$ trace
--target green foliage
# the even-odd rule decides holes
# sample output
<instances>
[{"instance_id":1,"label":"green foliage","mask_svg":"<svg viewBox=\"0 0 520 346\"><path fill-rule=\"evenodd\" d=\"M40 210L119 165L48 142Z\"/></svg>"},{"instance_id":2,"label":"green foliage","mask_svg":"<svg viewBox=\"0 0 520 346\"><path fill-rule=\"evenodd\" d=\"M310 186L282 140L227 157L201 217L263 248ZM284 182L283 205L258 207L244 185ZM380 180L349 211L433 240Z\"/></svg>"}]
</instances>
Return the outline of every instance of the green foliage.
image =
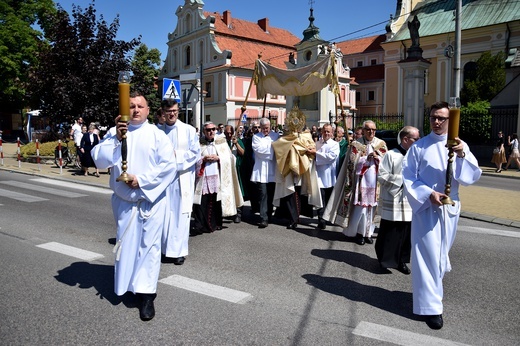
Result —
<instances>
[{"instance_id":1,"label":"green foliage","mask_svg":"<svg viewBox=\"0 0 520 346\"><path fill-rule=\"evenodd\" d=\"M49 28L49 19L56 10L53 0L2 0L0 4L0 103L4 109L21 109L26 97L30 66L37 62L37 52L46 45L42 38L42 32L36 29L36 25L45 30Z\"/></svg>"},{"instance_id":2,"label":"green foliage","mask_svg":"<svg viewBox=\"0 0 520 346\"><path fill-rule=\"evenodd\" d=\"M127 42L115 39L119 28L119 20L117 16L110 25L101 17L97 19L93 2L85 10L78 6L73 6L72 17L59 6L56 14L52 16L52 27L47 33L46 37L50 44L39 51L37 55L39 63L33 66L31 76L32 97L35 102L40 102L39 107L45 115L50 117L52 121L59 123L66 120L70 122L73 117L82 116L87 124L95 120L103 124L111 124L117 114L118 104L118 93L117 80L119 71L130 70L130 60L127 54L139 44L140 38Z\"/></svg>"},{"instance_id":3,"label":"green foliage","mask_svg":"<svg viewBox=\"0 0 520 346\"><path fill-rule=\"evenodd\" d=\"M476 62L477 68L470 76L465 76L464 85L461 92L461 101L463 105L465 105L471 102L481 101L490 101L505 85L505 56L503 52L500 52L493 56L488 50L482 54Z\"/></svg>"},{"instance_id":4,"label":"green foliage","mask_svg":"<svg viewBox=\"0 0 520 346\"><path fill-rule=\"evenodd\" d=\"M147 98L151 111L152 119L153 117L153 112L159 108L161 100L155 87L155 83L159 72L160 63L161 63L159 50L154 48L149 50L145 44L141 44L135 51L131 64L133 74L131 83L133 89L141 92Z\"/></svg>"},{"instance_id":5,"label":"green foliage","mask_svg":"<svg viewBox=\"0 0 520 346\"><path fill-rule=\"evenodd\" d=\"M39 143L39 152L41 157L47 156L54 157L55 153L55 149L58 145L58 141L53 141L51 142ZM25 158L36 155L36 142L31 142L27 144L20 147L20 154ZM71 140L68 144L68 148L71 152L75 152L75 146ZM62 146L67 146L67 143L62 142Z\"/></svg>"},{"instance_id":6,"label":"green foliage","mask_svg":"<svg viewBox=\"0 0 520 346\"><path fill-rule=\"evenodd\" d=\"M477 101L475 102L469 102L467 106L461 107L461 116L459 130L459 137L467 142L478 143L483 143L490 138L491 133L492 119L491 113L489 112L490 104L488 101Z\"/></svg>"}]
</instances>

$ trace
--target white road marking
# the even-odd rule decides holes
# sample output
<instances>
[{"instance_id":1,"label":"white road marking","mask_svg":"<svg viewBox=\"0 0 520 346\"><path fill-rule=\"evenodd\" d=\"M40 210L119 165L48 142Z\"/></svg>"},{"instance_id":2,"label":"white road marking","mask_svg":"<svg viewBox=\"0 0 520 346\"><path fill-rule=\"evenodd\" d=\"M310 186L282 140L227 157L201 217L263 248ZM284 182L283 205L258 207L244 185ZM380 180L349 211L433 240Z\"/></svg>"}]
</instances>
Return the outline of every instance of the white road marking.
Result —
<instances>
[{"instance_id":1,"label":"white road marking","mask_svg":"<svg viewBox=\"0 0 520 346\"><path fill-rule=\"evenodd\" d=\"M44 244L36 245L37 247L48 250L52 251L83 260L87 261L91 261L99 259L104 257L103 255L93 252L74 247L59 243L55 242L50 242Z\"/></svg>"},{"instance_id":2,"label":"white road marking","mask_svg":"<svg viewBox=\"0 0 520 346\"><path fill-rule=\"evenodd\" d=\"M234 303L240 304L244 304L252 298L252 295L248 293L200 281L177 275L172 275L172 276L159 280L159 282L176 287L213 297Z\"/></svg>"},{"instance_id":3,"label":"white road marking","mask_svg":"<svg viewBox=\"0 0 520 346\"><path fill-rule=\"evenodd\" d=\"M362 321L356 327L352 333L356 335L373 339L404 346L426 345L445 346L451 346L455 345L460 346L465 346L465 344L431 336L411 332L378 324Z\"/></svg>"},{"instance_id":4,"label":"white road marking","mask_svg":"<svg viewBox=\"0 0 520 346\"><path fill-rule=\"evenodd\" d=\"M31 203L34 202L41 202L49 200L47 199L29 195L27 194L23 194L7 190L1 189L0 190L0 197L4 197L17 200L19 201Z\"/></svg>"},{"instance_id":5,"label":"white road marking","mask_svg":"<svg viewBox=\"0 0 520 346\"><path fill-rule=\"evenodd\" d=\"M86 185L56 180L44 178L34 178L36 179L31 179L32 181L41 182L47 184L70 188L84 191L93 192L104 194L112 194L112 190L108 188L102 188Z\"/></svg>"},{"instance_id":6,"label":"white road marking","mask_svg":"<svg viewBox=\"0 0 520 346\"><path fill-rule=\"evenodd\" d=\"M481 234L495 235L508 237L519 238L520 238L520 232L516 231L510 231L499 229L491 229L478 227L468 226L459 226L459 231Z\"/></svg>"},{"instance_id":7,"label":"white road marking","mask_svg":"<svg viewBox=\"0 0 520 346\"><path fill-rule=\"evenodd\" d=\"M33 191L37 191L50 194L68 198L77 198L86 196L88 195L71 192L65 192L62 190L55 189L38 185L15 181L0 181L1 184L12 186L24 189L28 189Z\"/></svg>"}]
</instances>

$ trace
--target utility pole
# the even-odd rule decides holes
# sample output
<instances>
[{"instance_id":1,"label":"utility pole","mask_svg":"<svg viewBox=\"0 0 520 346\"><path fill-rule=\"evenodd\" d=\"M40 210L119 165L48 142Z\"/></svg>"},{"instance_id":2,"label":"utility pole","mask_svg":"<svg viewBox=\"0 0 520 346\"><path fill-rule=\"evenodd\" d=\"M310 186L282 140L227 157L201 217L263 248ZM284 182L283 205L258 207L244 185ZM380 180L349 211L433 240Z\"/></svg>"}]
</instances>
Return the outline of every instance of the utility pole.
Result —
<instances>
[{"instance_id":1,"label":"utility pole","mask_svg":"<svg viewBox=\"0 0 520 346\"><path fill-rule=\"evenodd\" d=\"M454 69L453 67L454 73L454 86L453 97L460 97L461 81L460 64L461 66L461 33L460 16L462 8L462 0L457 0L455 15L455 54Z\"/></svg>"}]
</instances>

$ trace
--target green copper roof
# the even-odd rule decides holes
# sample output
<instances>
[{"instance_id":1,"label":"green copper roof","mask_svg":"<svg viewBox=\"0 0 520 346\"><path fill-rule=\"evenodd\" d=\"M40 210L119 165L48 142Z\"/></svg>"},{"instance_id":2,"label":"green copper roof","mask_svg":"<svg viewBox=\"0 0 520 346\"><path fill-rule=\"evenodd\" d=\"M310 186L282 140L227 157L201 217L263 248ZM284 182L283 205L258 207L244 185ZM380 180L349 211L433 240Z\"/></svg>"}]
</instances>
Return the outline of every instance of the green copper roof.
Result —
<instances>
[{"instance_id":1,"label":"green copper roof","mask_svg":"<svg viewBox=\"0 0 520 346\"><path fill-rule=\"evenodd\" d=\"M464 30L520 20L520 0L462 0L461 25L461 29ZM419 35L423 37L451 32L455 31L455 12L457 0L426 0L418 5L409 16L417 15L420 22ZM405 40L410 38L408 27L405 23L401 28L388 42Z\"/></svg>"}]
</instances>

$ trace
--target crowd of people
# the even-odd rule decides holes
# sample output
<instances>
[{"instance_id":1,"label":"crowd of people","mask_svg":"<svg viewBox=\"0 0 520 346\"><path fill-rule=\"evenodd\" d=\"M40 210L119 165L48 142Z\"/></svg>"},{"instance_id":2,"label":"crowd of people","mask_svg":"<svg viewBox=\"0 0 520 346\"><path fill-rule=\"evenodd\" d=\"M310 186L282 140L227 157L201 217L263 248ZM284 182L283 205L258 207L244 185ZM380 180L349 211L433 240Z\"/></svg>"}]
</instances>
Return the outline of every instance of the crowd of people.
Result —
<instances>
[{"instance_id":1,"label":"crowd of people","mask_svg":"<svg viewBox=\"0 0 520 346\"><path fill-rule=\"evenodd\" d=\"M273 129L267 117L251 123L249 127L242 125L236 129L231 125L204 123L201 133L178 119L179 106L175 100L163 100L155 125L148 123L149 107L144 96L134 93L130 98L131 119L128 124L116 119L116 124L98 144L89 149L96 168L114 170L109 183L114 192L112 203L117 230L116 244L115 289L117 295L133 292L138 298L141 320L151 320L155 314L154 302L161 262L182 265L189 253L189 237L223 230L225 218L235 224L246 222L265 229L272 222L284 223L290 230L299 227L301 215L316 219L316 228L321 231L332 225L341 227L346 238L361 246L374 243L375 217L378 210L381 217L374 253L382 270L395 269L406 275L412 274L414 314L423 315L428 326L433 329L442 329L442 278L451 268L448 253L455 237L460 209L458 186L476 183L481 173L477 161L467 145L458 137L450 148L454 154L450 204L444 203L448 151L446 147L449 119L448 105L440 101L431 107L430 119L431 133L422 139L417 128L406 125L398 134L398 148L388 150L385 142L375 136L376 124L369 120L351 131L331 124L306 129L295 125L302 122L289 121L290 126L281 134ZM123 134L128 158L128 179L120 182ZM250 209L244 209L244 201L250 201ZM82 137L90 139L88 132Z\"/></svg>"},{"instance_id":2,"label":"crowd of people","mask_svg":"<svg viewBox=\"0 0 520 346\"><path fill-rule=\"evenodd\" d=\"M495 148L493 149L493 153L492 157L491 162L495 164L497 168L496 168L495 172L500 174L503 170L507 171L513 162L516 164L517 171L520 171L520 159L519 144L518 135L515 133L507 137L507 143L505 142L503 132L499 130L498 137ZM509 157L507 160L506 145L509 149ZM503 164L507 164L505 168L501 168Z\"/></svg>"}]
</instances>

